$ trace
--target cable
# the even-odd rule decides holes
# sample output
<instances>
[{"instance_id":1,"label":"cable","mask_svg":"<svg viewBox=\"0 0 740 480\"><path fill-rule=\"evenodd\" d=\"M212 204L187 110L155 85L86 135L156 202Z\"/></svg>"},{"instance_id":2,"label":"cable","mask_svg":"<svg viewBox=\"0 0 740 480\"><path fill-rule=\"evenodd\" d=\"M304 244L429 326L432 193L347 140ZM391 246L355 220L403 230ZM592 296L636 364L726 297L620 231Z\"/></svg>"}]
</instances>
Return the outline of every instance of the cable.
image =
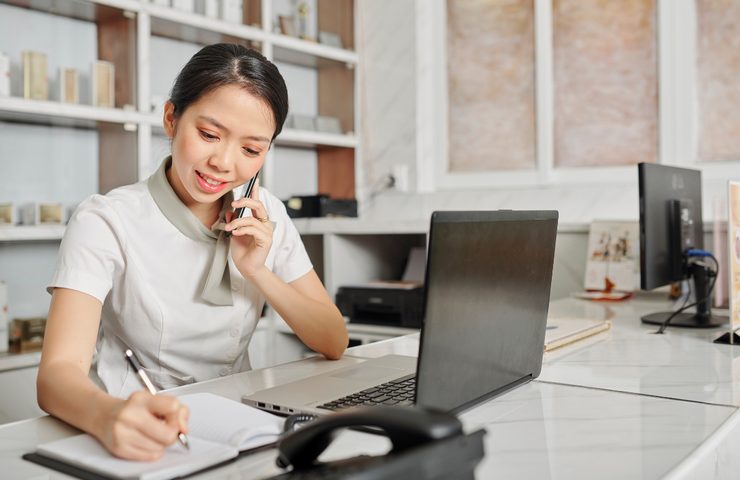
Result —
<instances>
[{"instance_id":1,"label":"cable","mask_svg":"<svg viewBox=\"0 0 740 480\"><path fill-rule=\"evenodd\" d=\"M686 255L690 258L695 257L704 258L708 257L712 259L715 265L715 270L710 275L712 278L707 294L702 298L687 306L686 303L690 297L691 287L691 282L689 282L689 295L684 302L684 305L669 316L655 333L661 335L668 326L670 322L675 316L689 308L699 305L706 301L710 301L719 271L719 264L716 258L709 252L698 249L688 249Z\"/></svg>"}]
</instances>

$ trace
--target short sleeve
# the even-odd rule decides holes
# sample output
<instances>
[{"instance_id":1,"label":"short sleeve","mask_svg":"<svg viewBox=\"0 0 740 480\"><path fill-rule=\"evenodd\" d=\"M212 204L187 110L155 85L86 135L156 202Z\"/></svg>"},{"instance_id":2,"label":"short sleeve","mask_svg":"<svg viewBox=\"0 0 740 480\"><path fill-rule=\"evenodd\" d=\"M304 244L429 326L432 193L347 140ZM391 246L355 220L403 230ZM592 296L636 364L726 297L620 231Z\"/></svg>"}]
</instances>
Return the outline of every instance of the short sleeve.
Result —
<instances>
[{"instance_id":1,"label":"short sleeve","mask_svg":"<svg viewBox=\"0 0 740 480\"><path fill-rule=\"evenodd\" d=\"M80 205L68 223L60 248L55 272L46 290L50 293L55 288L69 288L91 295L103 303L114 282L114 278L122 271L123 265L122 247L117 227L116 216L112 209L107 204L104 196L94 195Z\"/></svg>"},{"instance_id":2,"label":"short sleeve","mask_svg":"<svg viewBox=\"0 0 740 480\"><path fill-rule=\"evenodd\" d=\"M275 260L273 271L277 276L287 283L296 280L312 270L313 266L304 246L299 233L288 215L284 205L279 199L268 193L270 209L269 207L270 219L276 223L276 231L281 230L274 240L278 244L272 244L275 250Z\"/></svg>"}]
</instances>

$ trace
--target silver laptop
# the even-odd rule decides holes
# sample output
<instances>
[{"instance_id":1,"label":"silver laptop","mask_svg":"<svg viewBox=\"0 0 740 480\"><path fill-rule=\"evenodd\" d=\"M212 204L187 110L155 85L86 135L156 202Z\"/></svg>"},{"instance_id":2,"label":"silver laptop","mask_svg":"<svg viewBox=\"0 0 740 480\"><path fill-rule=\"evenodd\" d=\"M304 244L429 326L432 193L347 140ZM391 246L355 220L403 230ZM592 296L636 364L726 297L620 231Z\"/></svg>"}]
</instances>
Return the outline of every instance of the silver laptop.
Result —
<instances>
[{"instance_id":1,"label":"silver laptop","mask_svg":"<svg viewBox=\"0 0 740 480\"><path fill-rule=\"evenodd\" d=\"M287 414L297 412L320 414L360 405L416 405L455 412L459 412L538 376L541 368L553 265L558 215L556 211L508 211L447 211L432 213L425 279L425 313L418 357L390 355L243 396L244 403L269 411Z\"/></svg>"}]
</instances>

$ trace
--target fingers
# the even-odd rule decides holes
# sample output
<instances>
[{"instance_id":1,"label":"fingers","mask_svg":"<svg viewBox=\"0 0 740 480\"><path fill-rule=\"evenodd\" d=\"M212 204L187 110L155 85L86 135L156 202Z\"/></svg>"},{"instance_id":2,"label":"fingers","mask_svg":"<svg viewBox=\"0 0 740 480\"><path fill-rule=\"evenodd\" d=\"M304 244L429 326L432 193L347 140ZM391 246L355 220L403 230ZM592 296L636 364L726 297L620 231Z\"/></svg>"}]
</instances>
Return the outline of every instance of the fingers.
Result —
<instances>
[{"instance_id":1,"label":"fingers","mask_svg":"<svg viewBox=\"0 0 740 480\"><path fill-rule=\"evenodd\" d=\"M259 204L256 208L252 207L252 216L263 219L267 219L267 214L265 208L260 201ZM257 178L254 185L253 189L251 193L251 199L259 201L259 195L260 183L259 178Z\"/></svg>"},{"instance_id":2,"label":"fingers","mask_svg":"<svg viewBox=\"0 0 740 480\"><path fill-rule=\"evenodd\" d=\"M231 206L234 208L250 208L253 217L260 219L267 219L268 215L264 205L259 199L260 181L261 180L257 179L251 193L249 198L245 198L243 197L233 201Z\"/></svg>"},{"instance_id":3,"label":"fingers","mask_svg":"<svg viewBox=\"0 0 740 480\"><path fill-rule=\"evenodd\" d=\"M104 440L104 444L113 454L122 458L138 460L154 460L162 456L166 448L175 442L180 432L187 433L188 428L187 424L189 413L187 407L181 404L176 398L164 395L160 396L153 396L146 392L141 391L133 393L116 414L109 431Z\"/></svg>"}]
</instances>

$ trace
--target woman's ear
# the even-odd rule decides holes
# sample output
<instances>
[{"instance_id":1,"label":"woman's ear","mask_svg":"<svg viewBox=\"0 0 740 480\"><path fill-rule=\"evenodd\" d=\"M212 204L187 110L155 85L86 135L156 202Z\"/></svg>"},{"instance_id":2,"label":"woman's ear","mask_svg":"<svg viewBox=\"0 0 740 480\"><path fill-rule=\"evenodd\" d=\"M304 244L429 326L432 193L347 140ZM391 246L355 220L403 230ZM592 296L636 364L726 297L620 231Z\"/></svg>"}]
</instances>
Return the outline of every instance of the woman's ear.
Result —
<instances>
[{"instance_id":1,"label":"woman's ear","mask_svg":"<svg viewBox=\"0 0 740 480\"><path fill-rule=\"evenodd\" d=\"M174 113L175 106L171 101L167 101L164 106L163 124L166 135L171 139L174 137L176 119Z\"/></svg>"}]
</instances>

